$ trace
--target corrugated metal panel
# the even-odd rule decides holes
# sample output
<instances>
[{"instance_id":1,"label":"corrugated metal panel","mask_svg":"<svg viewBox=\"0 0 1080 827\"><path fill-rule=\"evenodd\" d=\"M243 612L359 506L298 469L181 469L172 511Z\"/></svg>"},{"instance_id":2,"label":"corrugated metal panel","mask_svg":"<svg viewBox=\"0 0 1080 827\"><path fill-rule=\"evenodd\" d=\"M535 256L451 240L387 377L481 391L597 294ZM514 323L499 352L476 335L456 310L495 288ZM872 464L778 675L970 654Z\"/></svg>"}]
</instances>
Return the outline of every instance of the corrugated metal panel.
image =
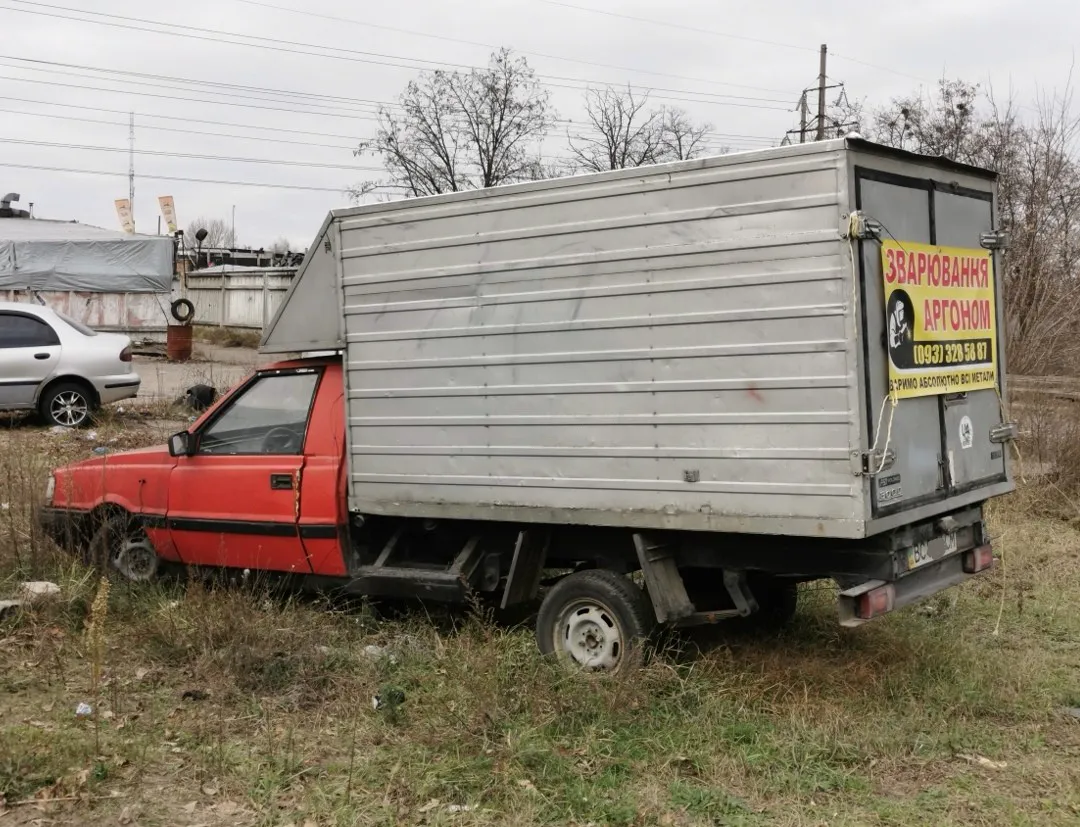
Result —
<instances>
[{"instance_id":1,"label":"corrugated metal panel","mask_svg":"<svg viewBox=\"0 0 1080 827\"><path fill-rule=\"evenodd\" d=\"M864 485L852 472L851 453L859 441L850 262L838 230L847 195L843 148L828 144L524 187L339 214L348 375L351 507L361 512L854 536L861 531Z\"/></svg>"},{"instance_id":2,"label":"corrugated metal panel","mask_svg":"<svg viewBox=\"0 0 1080 827\"><path fill-rule=\"evenodd\" d=\"M206 275L195 272L187 277L187 297L195 306L195 323L262 330L274 316L281 304L293 280L294 270L280 271L269 270Z\"/></svg>"},{"instance_id":3,"label":"corrugated metal panel","mask_svg":"<svg viewBox=\"0 0 1080 827\"><path fill-rule=\"evenodd\" d=\"M0 290L0 301L36 301L35 296L44 301L45 305L99 331L123 333L138 341L164 339L169 301L168 293L127 293L72 291L36 291L32 295L25 291Z\"/></svg>"}]
</instances>

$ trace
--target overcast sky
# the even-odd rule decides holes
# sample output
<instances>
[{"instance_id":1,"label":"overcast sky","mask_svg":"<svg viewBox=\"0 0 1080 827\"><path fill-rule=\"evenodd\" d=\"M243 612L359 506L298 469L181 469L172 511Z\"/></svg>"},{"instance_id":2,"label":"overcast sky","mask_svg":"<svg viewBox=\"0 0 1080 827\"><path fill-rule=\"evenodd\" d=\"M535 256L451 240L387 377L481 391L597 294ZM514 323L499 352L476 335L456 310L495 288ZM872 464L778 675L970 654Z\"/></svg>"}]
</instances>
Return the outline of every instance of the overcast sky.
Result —
<instances>
[{"instance_id":1,"label":"overcast sky","mask_svg":"<svg viewBox=\"0 0 1080 827\"><path fill-rule=\"evenodd\" d=\"M507 46L521 52L548 83L560 118L580 120L583 84L618 83L653 88L656 102L677 105L714 125L714 145L745 149L773 144L798 123L794 106L802 89L816 82L819 44L830 45L829 79L844 82L849 95L877 106L946 75L1012 90L1023 104L1032 104L1036 90L1065 86L1080 31L1080 5L1059 0L910 0L887 11L862 2L665 0L397 0L393 2L270 0L190 0L174 4L141 0L0 0L0 193L18 191L39 217L69 219L118 229L113 200L127 196L128 111L136 112L136 221L139 232L157 232L158 195L174 195L181 228L197 216L230 218L235 205L237 243L261 247L285 236L295 248L306 249L329 208L347 206L346 185L380 177L374 158L354 159L349 148L374 133L374 106L395 99L409 79L433 63L484 65L492 47ZM544 154L561 155L565 144L565 124L545 142ZM273 183L282 189L199 182L190 180ZM60 172L57 168L114 173L110 175ZM286 161L291 164L253 163L234 159ZM231 159L179 158L178 153Z\"/></svg>"}]
</instances>

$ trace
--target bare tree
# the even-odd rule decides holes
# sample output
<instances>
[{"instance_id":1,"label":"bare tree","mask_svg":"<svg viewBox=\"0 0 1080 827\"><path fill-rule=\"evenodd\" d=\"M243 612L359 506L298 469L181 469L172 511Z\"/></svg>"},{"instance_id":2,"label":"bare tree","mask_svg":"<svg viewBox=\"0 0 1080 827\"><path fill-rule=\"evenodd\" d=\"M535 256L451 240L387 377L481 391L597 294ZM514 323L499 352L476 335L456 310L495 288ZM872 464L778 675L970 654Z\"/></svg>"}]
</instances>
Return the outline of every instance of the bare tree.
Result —
<instances>
[{"instance_id":1,"label":"bare tree","mask_svg":"<svg viewBox=\"0 0 1080 827\"><path fill-rule=\"evenodd\" d=\"M584 128L567 135L574 168L581 171L597 172L634 167L677 160L687 160L705 154L707 133L713 128L710 124L695 124L684 110L676 108L648 108L649 94L636 94L632 88L618 89L609 86L601 89L589 89L584 96L587 122Z\"/></svg>"},{"instance_id":2,"label":"bare tree","mask_svg":"<svg viewBox=\"0 0 1080 827\"><path fill-rule=\"evenodd\" d=\"M395 108L383 107L379 114L379 128L374 141L362 143L355 153L374 152L381 157L390 175L389 186L403 191L406 196L419 196L489 187L507 183L536 179L542 172L539 144L554 120L549 93L540 85L526 60L504 49L492 54L488 68L467 73L435 71L409 83ZM349 191L356 201L380 185L368 182Z\"/></svg>"},{"instance_id":3,"label":"bare tree","mask_svg":"<svg viewBox=\"0 0 1080 827\"><path fill-rule=\"evenodd\" d=\"M1071 84L1060 95L1042 95L1034 118L1024 123L1010 100L1000 104L992 94L982 96L974 84L942 80L935 95L902 98L874 113L869 126L872 137L880 142L929 155L939 155L999 172L999 223L1011 236L1011 245L1004 257L1005 332L1009 348L1010 368L1017 373L1040 374L1080 367L1080 327L1073 310L1080 301L1080 118L1073 114Z\"/></svg>"},{"instance_id":4,"label":"bare tree","mask_svg":"<svg viewBox=\"0 0 1080 827\"><path fill-rule=\"evenodd\" d=\"M588 127L568 136L569 147L577 166L582 170L596 172L640 166L659 162L664 145L663 112L647 109L648 94L636 96L630 86L624 90L607 87L601 89L589 89L584 97Z\"/></svg>"},{"instance_id":5,"label":"bare tree","mask_svg":"<svg viewBox=\"0 0 1080 827\"><path fill-rule=\"evenodd\" d=\"M203 249L228 247L235 246L235 241L232 237L232 230L230 222L220 218L208 218L201 216L191 221L185 232L186 245L193 249L197 246L196 235L200 229L205 229L208 233L201 245Z\"/></svg>"},{"instance_id":6,"label":"bare tree","mask_svg":"<svg viewBox=\"0 0 1080 827\"><path fill-rule=\"evenodd\" d=\"M707 135L713 128L712 124L704 123L694 123L683 109L675 107L668 107L663 110L662 119L662 160L689 160L704 155L707 149Z\"/></svg>"}]
</instances>

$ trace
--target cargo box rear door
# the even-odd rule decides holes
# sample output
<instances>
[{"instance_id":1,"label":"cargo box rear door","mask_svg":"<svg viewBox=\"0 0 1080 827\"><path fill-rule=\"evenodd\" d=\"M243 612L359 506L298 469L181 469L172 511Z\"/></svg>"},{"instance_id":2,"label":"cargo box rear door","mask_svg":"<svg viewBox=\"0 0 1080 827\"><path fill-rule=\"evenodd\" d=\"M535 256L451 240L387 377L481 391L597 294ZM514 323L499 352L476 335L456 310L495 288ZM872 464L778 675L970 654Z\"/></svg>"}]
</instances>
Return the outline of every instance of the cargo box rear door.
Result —
<instances>
[{"instance_id":1,"label":"cargo box rear door","mask_svg":"<svg viewBox=\"0 0 1080 827\"><path fill-rule=\"evenodd\" d=\"M864 340L862 344L866 374L868 431L879 452L887 446L896 458L891 467L874 476L871 488L873 516L882 517L1006 479L1003 445L991 442L991 431L1002 422L998 390L999 343L996 320L997 294L995 256L980 247L980 235L993 229L992 192L963 189L947 183L856 168L857 207L881 226L881 241L860 241Z\"/></svg>"}]
</instances>

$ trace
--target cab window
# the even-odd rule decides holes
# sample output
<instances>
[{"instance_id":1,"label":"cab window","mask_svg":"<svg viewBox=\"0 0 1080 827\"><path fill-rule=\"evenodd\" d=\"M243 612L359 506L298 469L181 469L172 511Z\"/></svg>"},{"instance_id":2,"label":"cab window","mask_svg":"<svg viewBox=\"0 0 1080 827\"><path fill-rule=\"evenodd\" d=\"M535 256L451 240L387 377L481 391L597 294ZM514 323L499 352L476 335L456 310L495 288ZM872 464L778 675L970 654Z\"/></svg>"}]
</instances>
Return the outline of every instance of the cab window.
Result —
<instances>
[{"instance_id":1,"label":"cab window","mask_svg":"<svg viewBox=\"0 0 1080 827\"><path fill-rule=\"evenodd\" d=\"M299 373L273 374L259 377L238 395L200 434L198 454L254 454L281 455L298 454L302 452L314 394L320 374L314 370Z\"/></svg>"}]
</instances>

